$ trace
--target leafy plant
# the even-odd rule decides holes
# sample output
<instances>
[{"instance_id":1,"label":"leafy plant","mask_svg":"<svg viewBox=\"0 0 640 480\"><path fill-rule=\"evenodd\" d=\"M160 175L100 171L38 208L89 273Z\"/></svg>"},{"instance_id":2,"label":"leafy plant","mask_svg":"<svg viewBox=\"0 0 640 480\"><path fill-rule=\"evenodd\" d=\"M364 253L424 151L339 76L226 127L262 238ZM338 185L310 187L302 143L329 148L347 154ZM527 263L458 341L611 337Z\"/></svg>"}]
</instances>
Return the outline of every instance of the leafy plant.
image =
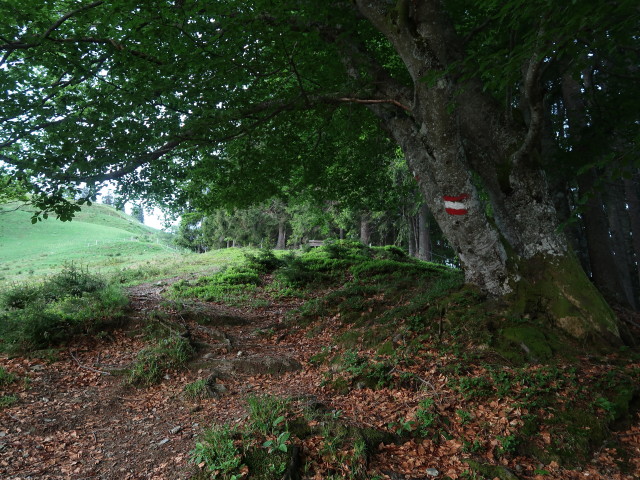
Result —
<instances>
[{"instance_id":1,"label":"leafy plant","mask_svg":"<svg viewBox=\"0 0 640 480\"><path fill-rule=\"evenodd\" d=\"M480 440L476 439L471 442L467 440L463 440L463 451L467 453L478 453L484 450L484 446Z\"/></svg>"},{"instance_id":2,"label":"leafy plant","mask_svg":"<svg viewBox=\"0 0 640 480\"><path fill-rule=\"evenodd\" d=\"M434 400L431 398L426 398L425 400L421 401L415 414L418 432L423 436L428 436L430 432L430 429L437 419L438 418L438 414L434 412Z\"/></svg>"},{"instance_id":3,"label":"leafy plant","mask_svg":"<svg viewBox=\"0 0 640 480\"><path fill-rule=\"evenodd\" d=\"M120 288L104 283L86 272L73 269L69 272L63 271L60 275L49 280L38 286L17 286L7 292L1 301L5 311L0 311L0 336L4 341L0 348L7 351L30 351L47 348L68 341L72 336L82 333L90 333L102 330L105 326L119 321L123 316L128 300Z\"/></svg>"},{"instance_id":4,"label":"leafy plant","mask_svg":"<svg viewBox=\"0 0 640 480\"><path fill-rule=\"evenodd\" d=\"M193 349L186 338L178 335L174 335L160 340L157 344L145 348L138 353L136 361L128 373L127 382L133 385L142 385L147 386L159 382L164 374L168 369L175 368L182 366L187 362L193 353Z\"/></svg>"},{"instance_id":5,"label":"leafy plant","mask_svg":"<svg viewBox=\"0 0 640 480\"><path fill-rule=\"evenodd\" d=\"M457 409L455 413L457 414L460 419L461 425L465 425L469 423L473 420L473 416L471 413L461 409Z\"/></svg>"},{"instance_id":6,"label":"leafy plant","mask_svg":"<svg viewBox=\"0 0 640 480\"><path fill-rule=\"evenodd\" d=\"M239 470L242 465L241 455L234 443L234 437L238 431L226 425L222 426L215 426L204 431L201 440L197 442L194 449L190 452L191 462L205 469L209 472L220 476L226 480L235 480L240 478Z\"/></svg>"},{"instance_id":7,"label":"leafy plant","mask_svg":"<svg viewBox=\"0 0 640 480\"><path fill-rule=\"evenodd\" d=\"M184 391L185 397L186 397L192 400L196 400L202 398L206 396L207 383L206 379L200 379L186 385L185 384Z\"/></svg>"},{"instance_id":8,"label":"leafy plant","mask_svg":"<svg viewBox=\"0 0 640 480\"><path fill-rule=\"evenodd\" d=\"M520 441L517 436L512 434L507 436L498 436L497 439L500 444L498 451L499 454L503 454L507 453L511 454L515 453L518 445L519 445Z\"/></svg>"},{"instance_id":9,"label":"leafy plant","mask_svg":"<svg viewBox=\"0 0 640 480\"><path fill-rule=\"evenodd\" d=\"M14 395L3 395L5 396L0 396L0 408L5 408L10 407L14 405L18 402L18 397Z\"/></svg>"},{"instance_id":10,"label":"leafy plant","mask_svg":"<svg viewBox=\"0 0 640 480\"><path fill-rule=\"evenodd\" d=\"M2 367L0 367L0 386L5 386L15 381L16 377L14 374L12 374Z\"/></svg>"},{"instance_id":11,"label":"leafy plant","mask_svg":"<svg viewBox=\"0 0 640 480\"><path fill-rule=\"evenodd\" d=\"M269 395L251 396L246 399L249 411L250 424L253 429L264 435L274 434L278 432L280 426L284 423L285 415L289 402L285 399Z\"/></svg>"},{"instance_id":12,"label":"leafy plant","mask_svg":"<svg viewBox=\"0 0 640 480\"><path fill-rule=\"evenodd\" d=\"M276 437L272 439L268 440L263 443L263 447L267 449L269 453L273 453L275 451L280 451L286 453L288 448L287 443L291 435L291 433L287 431L283 431ZM285 417L281 417L283 422Z\"/></svg>"},{"instance_id":13,"label":"leafy plant","mask_svg":"<svg viewBox=\"0 0 640 480\"><path fill-rule=\"evenodd\" d=\"M374 388L381 388L391 384L392 378L390 373L393 368L387 361L371 361L352 350L347 350L342 357L342 363L344 371L350 374L354 381L362 381L368 386Z\"/></svg>"}]
</instances>

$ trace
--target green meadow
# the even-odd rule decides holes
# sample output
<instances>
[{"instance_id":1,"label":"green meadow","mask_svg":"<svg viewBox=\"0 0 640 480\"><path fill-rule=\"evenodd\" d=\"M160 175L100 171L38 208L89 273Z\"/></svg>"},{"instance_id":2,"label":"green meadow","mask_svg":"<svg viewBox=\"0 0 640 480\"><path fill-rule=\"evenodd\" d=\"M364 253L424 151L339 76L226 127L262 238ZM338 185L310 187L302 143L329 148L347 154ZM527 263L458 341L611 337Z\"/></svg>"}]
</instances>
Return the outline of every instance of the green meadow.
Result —
<instances>
[{"instance_id":1,"label":"green meadow","mask_svg":"<svg viewBox=\"0 0 640 480\"><path fill-rule=\"evenodd\" d=\"M62 222L51 218L35 224L30 222L31 214L28 208L19 208L14 204L0 205L0 286L15 283L38 280L60 271L63 266L69 263L114 277L119 283L127 284L145 280L211 268L215 270L219 265L241 255L236 250L214 252L206 255L199 255L176 248L172 243L172 235L141 224L132 217L109 206L95 204L82 210L71 222Z\"/></svg>"}]
</instances>

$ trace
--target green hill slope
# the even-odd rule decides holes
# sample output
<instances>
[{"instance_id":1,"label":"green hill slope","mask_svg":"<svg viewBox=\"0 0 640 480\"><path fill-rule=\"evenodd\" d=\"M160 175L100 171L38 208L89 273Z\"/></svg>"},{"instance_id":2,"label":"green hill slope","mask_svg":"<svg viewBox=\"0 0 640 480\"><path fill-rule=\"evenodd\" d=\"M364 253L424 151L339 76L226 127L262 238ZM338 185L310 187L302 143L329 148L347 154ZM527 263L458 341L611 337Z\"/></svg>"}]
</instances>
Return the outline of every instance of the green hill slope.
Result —
<instances>
[{"instance_id":1,"label":"green hill slope","mask_svg":"<svg viewBox=\"0 0 640 480\"><path fill-rule=\"evenodd\" d=\"M72 262L105 272L126 268L168 256L176 256L175 251L170 246L171 235L143 225L131 217L108 206L102 205L94 205L83 209L72 222L62 222L52 219L32 224L30 220L31 214L27 209L14 210L16 205L0 205L0 284L38 278L55 272L65 263Z\"/></svg>"}]
</instances>

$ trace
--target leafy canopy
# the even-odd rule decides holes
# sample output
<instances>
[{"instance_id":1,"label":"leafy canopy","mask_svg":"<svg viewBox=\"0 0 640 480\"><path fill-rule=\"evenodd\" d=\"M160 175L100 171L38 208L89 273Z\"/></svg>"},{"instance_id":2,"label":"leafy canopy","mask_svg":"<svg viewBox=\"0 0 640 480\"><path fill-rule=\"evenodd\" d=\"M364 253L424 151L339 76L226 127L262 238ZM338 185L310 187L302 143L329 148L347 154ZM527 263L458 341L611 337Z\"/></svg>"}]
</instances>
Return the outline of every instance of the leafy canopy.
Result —
<instances>
[{"instance_id":1,"label":"leafy canopy","mask_svg":"<svg viewBox=\"0 0 640 480\"><path fill-rule=\"evenodd\" d=\"M204 210L223 205L243 206L313 184L318 196L355 200L385 184L384 166L393 156L393 147L366 105L377 104L411 113L412 106L402 104L397 97L380 96L379 82L412 88L408 73L392 45L361 14L351 0L290 2L223 0L212 2L195 0L105 1L58 0L46 3L5 0L0 5L0 86L6 94L0 97L0 160L15 167L14 176L37 193L41 212L54 211L63 219L72 218L75 207L64 190L83 181L95 188L103 181L118 180L121 195L143 194L161 204L191 205ZM523 0L467 2L448 0L444 2L466 51L450 53L453 60L445 69L428 71L423 80L433 82L441 75L450 75L464 86L464 78L476 78L510 110L519 104L523 64L535 53L545 60L544 89L557 93L562 75L580 76L586 66L591 66L601 87L594 90L591 115L630 139L637 137L637 103L629 85L637 79L638 25L635 1L621 0L615 3L576 0L559 5L554 1L530 2ZM400 29L410 1L377 2ZM561 137L563 119L553 125Z\"/></svg>"}]
</instances>

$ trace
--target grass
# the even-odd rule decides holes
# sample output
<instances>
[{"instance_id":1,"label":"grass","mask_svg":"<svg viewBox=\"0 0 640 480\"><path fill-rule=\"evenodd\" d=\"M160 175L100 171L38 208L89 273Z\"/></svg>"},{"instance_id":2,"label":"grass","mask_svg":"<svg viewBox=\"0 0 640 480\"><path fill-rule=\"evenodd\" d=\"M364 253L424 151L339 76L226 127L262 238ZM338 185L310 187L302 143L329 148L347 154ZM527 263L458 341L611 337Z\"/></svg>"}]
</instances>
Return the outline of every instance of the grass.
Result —
<instances>
[{"instance_id":1,"label":"grass","mask_svg":"<svg viewBox=\"0 0 640 480\"><path fill-rule=\"evenodd\" d=\"M103 277L91 273L87 270L78 268L73 265L67 265L62 271L43 282L38 283L17 285L5 291L0 297L0 351L15 352L28 352L58 345L68 341L75 335L86 333L93 333L106 327L117 324L123 317L128 300L120 288L108 283Z\"/></svg>"},{"instance_id":2,"label":"grass","mask_svg":"<svg viewBox=\"0 0 640 480\"><path fill-rule=\"evenodd\" d=\"M87 267L122 285L129 285L197 272L214 272L226 266L243 261L248 250L234 248L199 254L174 248L170 234L143 225L133 218L108 206L96 204L85 208L70 222L61 222L53 219L31 224L31 213L25 209L14 210L16 205L0 205L0 250L2 257L0 268L0 288L7 288L17 283L36 282L58 273L65 264L73 263ZM258 254L258 261L269 261Z\"/></svg>"},{"instance_id":3,"label":"grass","mask_svg":"<svg viewBox=\"0 0 640 480\"><path fill-rule=\"evenodd\" d=\"M136 386L149 386L160 382L169 369L182 368L193 354L193 349L186 338L173 334L156 342L155 344L145 348L138 353L136 360L127 375L127 383Z\"/></svg>"},{"instance_id":4,"label":"grass","mask_svg":"<svg viewBox=\"0 0 640 480\"><path fill-rule=\"evenodd\" d=\"M140 224L131 217L108 206L94 204L90 207L85 207L72 222L62 222L51 219L34 224L30 222L31 213L26 209L12 210L16 205L0 205L0 250L3 258L0 274L0 285L42 278L55 272L65 263L72 262L86 264L94 270L105 272L114 272L126 267L127 269L150 262L154 263L176 257L179 253L170 247L171 235Z\"/></svg>"},{"instance_id":5,"label":"grass","mask_svg":"<svg viewBox=\"0 0 640 480\"><path fill-rule=\"evenodd\" d=\"M7 371L4 367L0 367L0 387L3 387L12 383L16 380L16 376Z\"/></svg>"}]
</instances>

